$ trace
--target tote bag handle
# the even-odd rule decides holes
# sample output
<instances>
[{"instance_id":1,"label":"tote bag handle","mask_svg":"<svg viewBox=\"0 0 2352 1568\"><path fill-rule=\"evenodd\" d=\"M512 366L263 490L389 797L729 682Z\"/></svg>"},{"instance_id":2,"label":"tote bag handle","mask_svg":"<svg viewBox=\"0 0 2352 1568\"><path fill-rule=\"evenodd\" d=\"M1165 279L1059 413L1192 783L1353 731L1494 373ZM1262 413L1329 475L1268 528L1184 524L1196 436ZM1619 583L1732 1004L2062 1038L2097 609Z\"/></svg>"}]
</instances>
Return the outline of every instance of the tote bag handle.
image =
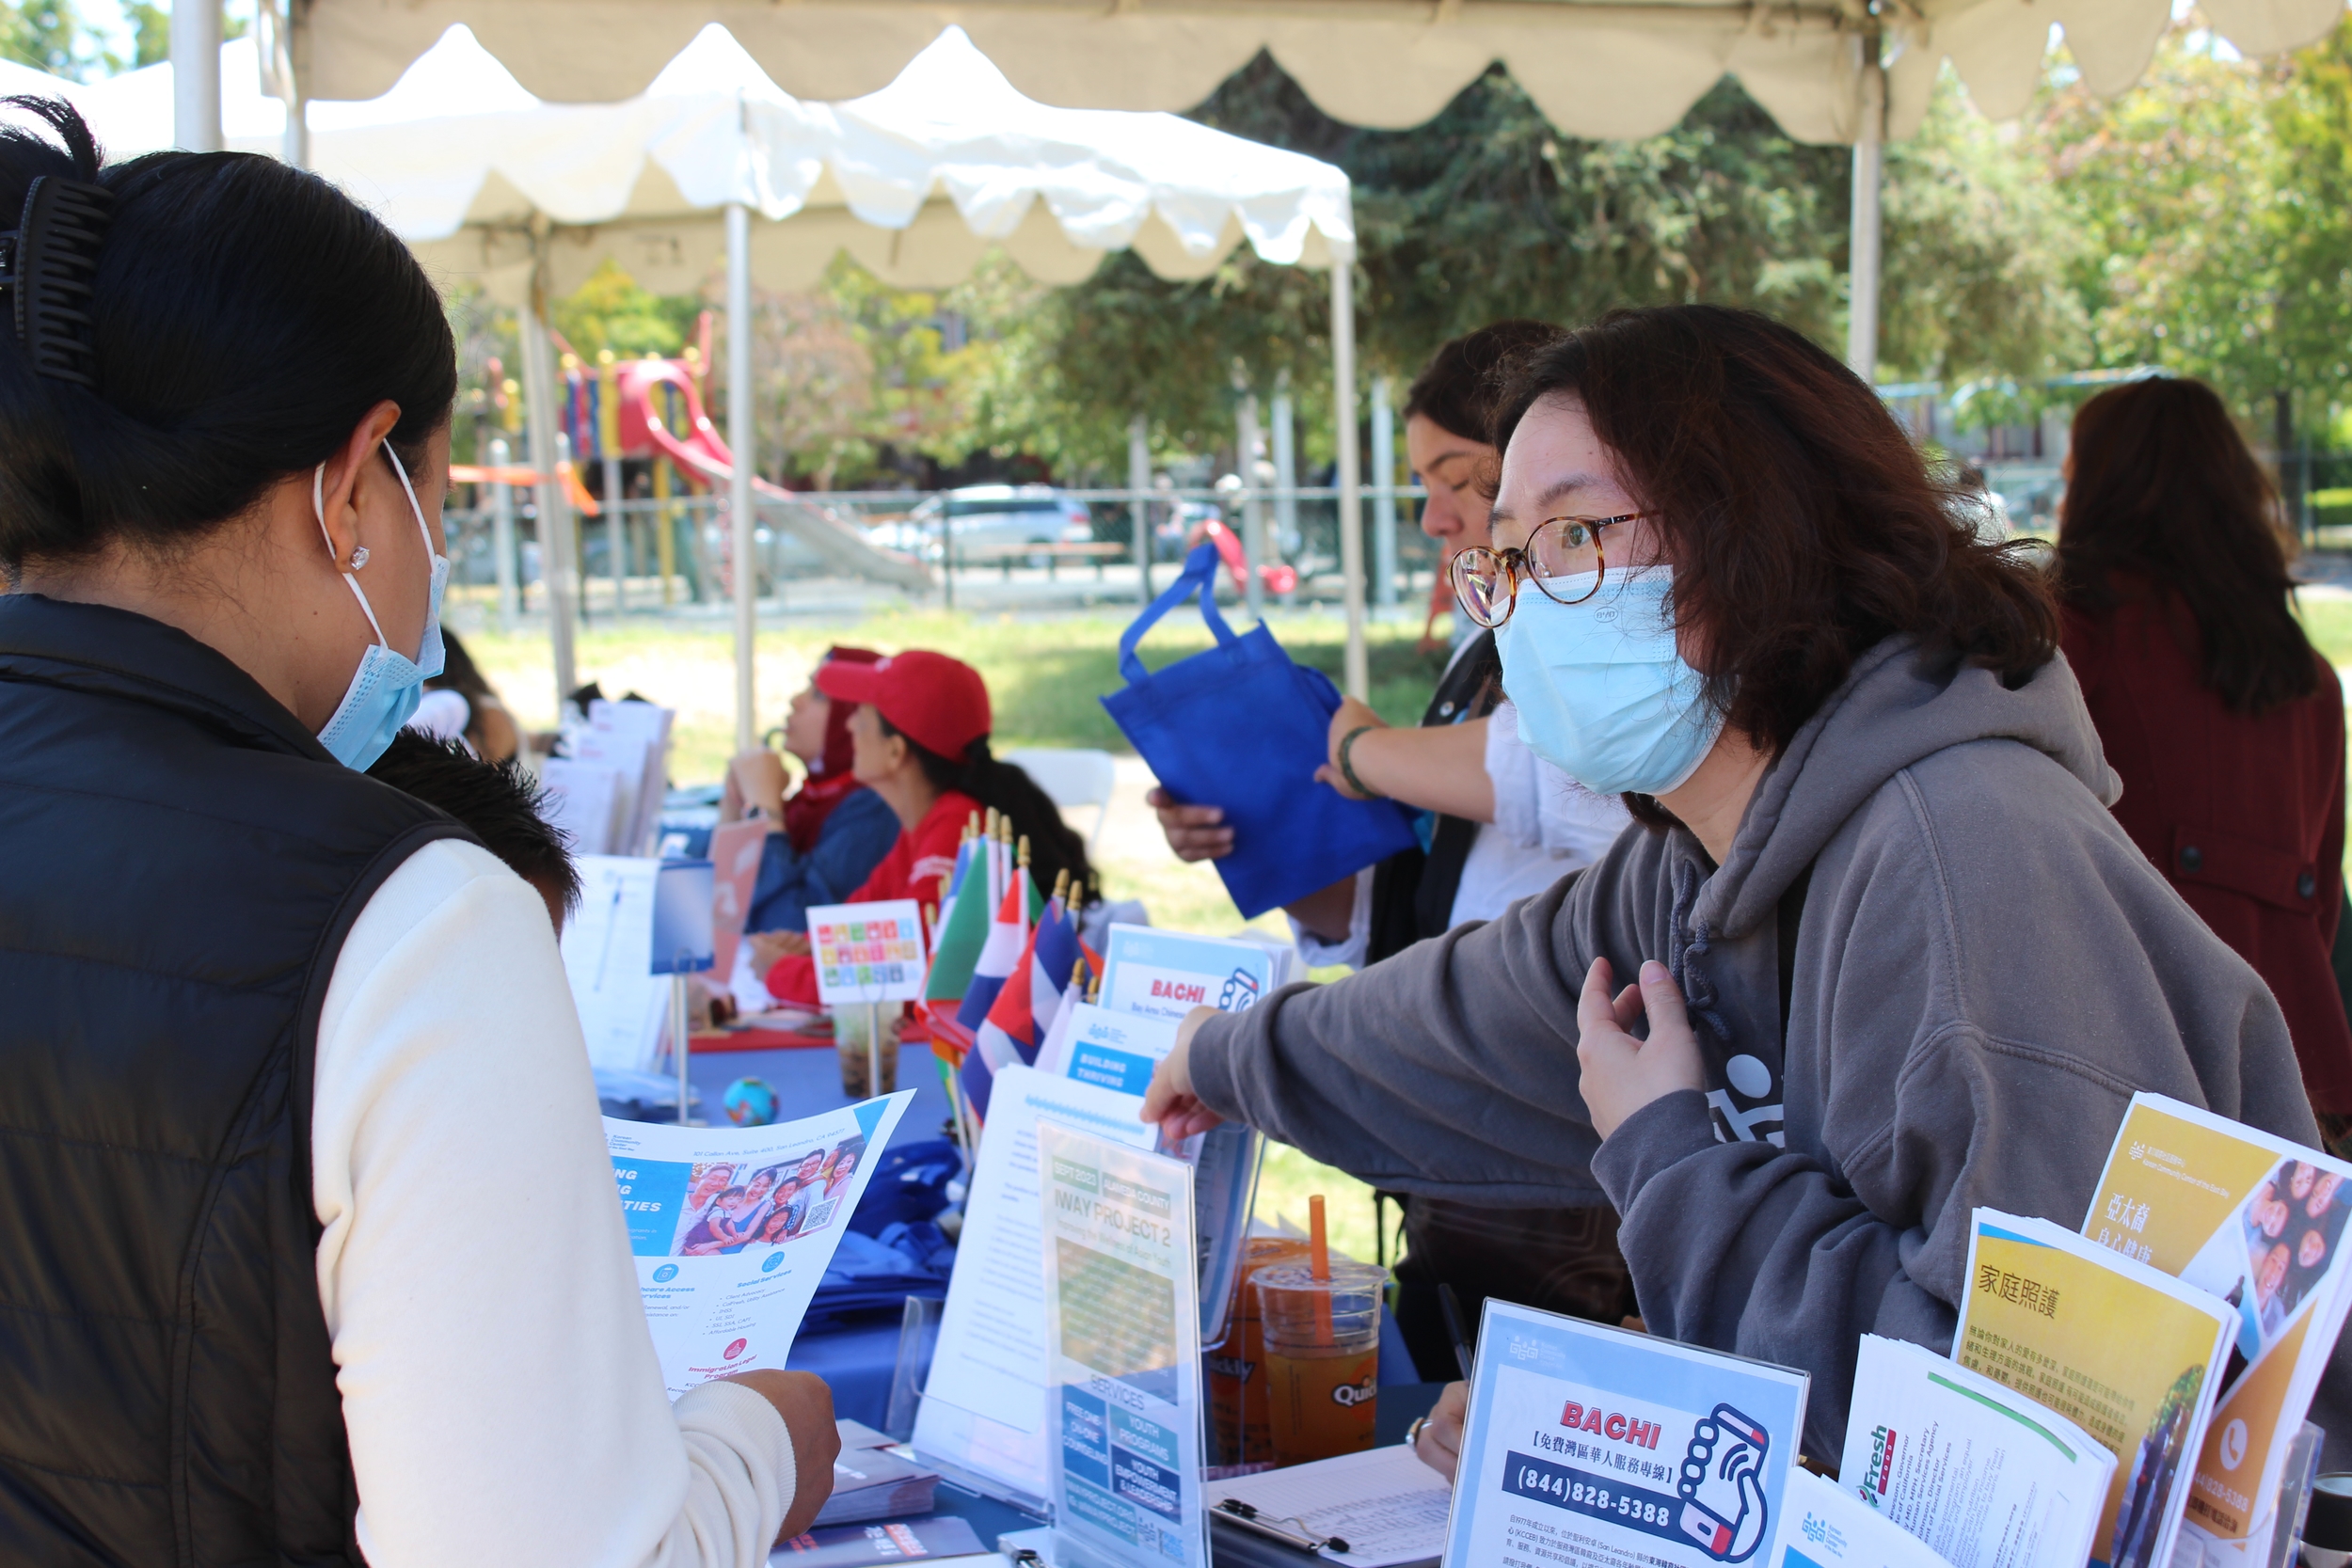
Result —
<instances>
[{"instance_id":1,"label":"tote bag handle","mask_svg":"<svg viewBox=\"0 0 2352 1568\"><path fill-rule=\"evenodd\" d=\"M1120 640L1120 672L1130 686L1145 681L1149 676L1136 651L1141 640L1180 601L1197 592L1202 615L1220 646L1231 647L1239 641L1215 603L1215 580L1220 559L1214 542L1203 542L1191 552L1180 576L1131 625Z\"/></svg>"}]
</instances>

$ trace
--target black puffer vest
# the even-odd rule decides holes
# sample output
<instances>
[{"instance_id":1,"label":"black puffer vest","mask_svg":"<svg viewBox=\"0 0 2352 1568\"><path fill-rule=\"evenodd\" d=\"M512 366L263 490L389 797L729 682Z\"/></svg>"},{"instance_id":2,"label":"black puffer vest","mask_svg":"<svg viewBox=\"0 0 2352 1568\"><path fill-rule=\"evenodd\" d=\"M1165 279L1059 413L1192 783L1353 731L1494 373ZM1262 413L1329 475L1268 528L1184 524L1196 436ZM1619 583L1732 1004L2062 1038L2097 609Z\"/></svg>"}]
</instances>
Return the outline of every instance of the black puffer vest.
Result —
<instances>
[{"instance_id":1,"label":"black puffer vest","mask_svg":"<svg viewBox=\"0 0 2352 1568\"><path fill-rule=\"evenodd\" d=\"M183 633L134 613L0 594L0 1562L14 1565L357 1564L354 1484L315 1275L309 1135L315 1029L341 943L373 890L419 846L464 832L439 813L335 762L295 719L230 661Z\"/></svg>"}]
</instances>

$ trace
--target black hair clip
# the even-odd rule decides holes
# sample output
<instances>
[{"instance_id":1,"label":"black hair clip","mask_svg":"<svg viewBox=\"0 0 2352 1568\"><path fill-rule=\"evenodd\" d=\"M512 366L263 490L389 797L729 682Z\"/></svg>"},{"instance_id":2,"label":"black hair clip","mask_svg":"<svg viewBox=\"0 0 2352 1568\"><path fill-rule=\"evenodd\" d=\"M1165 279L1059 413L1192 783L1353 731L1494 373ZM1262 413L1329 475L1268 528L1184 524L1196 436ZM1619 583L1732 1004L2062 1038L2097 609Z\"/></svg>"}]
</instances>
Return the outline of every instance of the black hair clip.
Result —
<instances>
[{"instance_id":1,"label":"black hair clip","mask_svg":"<svg viewBox=\"0 0 2352 1568\"><path fill-rule=\"evenodd\" d=\"M115 196L93 182L44 175L32 181L17 230L0 235L0 285L12 293L15 337L37 372L95 389L94 285L99 248L111 222Z\"/></svg>"}]
</instances>

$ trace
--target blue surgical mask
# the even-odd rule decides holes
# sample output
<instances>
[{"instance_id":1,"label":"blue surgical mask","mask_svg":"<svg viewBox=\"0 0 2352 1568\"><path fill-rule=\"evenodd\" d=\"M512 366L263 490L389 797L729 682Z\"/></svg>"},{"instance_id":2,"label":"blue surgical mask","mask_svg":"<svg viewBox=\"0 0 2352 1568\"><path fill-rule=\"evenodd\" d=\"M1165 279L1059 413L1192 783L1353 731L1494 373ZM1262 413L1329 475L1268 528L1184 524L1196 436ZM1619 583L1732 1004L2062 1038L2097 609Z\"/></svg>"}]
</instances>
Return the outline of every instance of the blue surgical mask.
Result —
<instances>
[{"instance_id":1,"label":"blue surgical mask","mask_svg":"<svg viewBox=\"0 0 2352 1568\"><path fill-rule=\"evenodd\" d=\"M1559 604L1529 583L1518 593L1513 613L1497 635L1505 691L1517 708L1519 735L1534 752L1597 793L1664 794L1690 779L1724 727L1722 715L1705 701L1703 677L1679 657L1671 609L1672 569L1657 565L1607 573L1596 595L1578 604ZM1572 578L1560 585L1569 596L1590 583Z\"/></svg>"},{"instance_id":2,"label":"blue surgical mask","mask_svg":"<svg viewBox=\"0 0 2352 1568\"><path fill-rule=\"evenodd\" d=\"M427 620L417 658L411 660L390 647L356 574L364 563L364 553L342 574L377 640L365 652L342 700L317 737L324 748L353 770L364 770L379 758L419 706L422 683L441 673L445 660L439 615L450 570L449 558L437 551L408 476L388 440L383 448L401 482L431 562ZM313 492L314 509L325 535L323 496L324 467L314 472ZM334 547L329 534L330 559Z\"/></svg>"}]
</instances>

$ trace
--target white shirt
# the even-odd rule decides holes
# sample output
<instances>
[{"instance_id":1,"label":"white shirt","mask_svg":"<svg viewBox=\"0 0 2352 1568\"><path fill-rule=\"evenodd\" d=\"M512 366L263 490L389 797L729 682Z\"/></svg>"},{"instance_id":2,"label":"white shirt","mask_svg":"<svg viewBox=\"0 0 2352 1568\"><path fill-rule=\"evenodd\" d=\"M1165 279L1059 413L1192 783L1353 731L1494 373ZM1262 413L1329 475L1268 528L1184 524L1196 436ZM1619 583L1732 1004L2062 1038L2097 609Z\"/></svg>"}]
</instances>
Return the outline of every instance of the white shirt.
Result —
<instances>
[{"instance_id":1,"label":"white shirt","mask_svg":"<svg viewBox=\"0 0 2352 1568\"><path fill-rule=\"evenodd\" d=\"M312 1203L324 1229L315 1260L358 1493L358 1540L373 1567L749 1568L765 1562L795 1491L794 1459L785 1422L763 1397L734 1384L710 1384L669 1403L642 1308L582 1037L545 906L532 889L477 846L440 841L417 851L381 886L358 917L338 958L320 1020L312 1111Z\"/></svg>"},{"instance_id":2,"label":"white shirt","mask_svg":"<svg viewBox=\"0 0 2352 1568\"><path fill-rule=\"evenodd\" d=\"M1489 716L1484 760L1495 799L1495 822L1481 824L1467 855L1449 916L1449 926L1493 919L1517 901L1547 889L1561 878L1595 863L1632 819L1617 798L1597 796L1532 752L1519 737L1515 707L1504 701ZM1368 951L1373 869L1358 872L1349 932L1343 942L1325 942L1292 919L1292 930L1302 962L1309 967L1363 966Z\"/></svg>"}]
</instances>

